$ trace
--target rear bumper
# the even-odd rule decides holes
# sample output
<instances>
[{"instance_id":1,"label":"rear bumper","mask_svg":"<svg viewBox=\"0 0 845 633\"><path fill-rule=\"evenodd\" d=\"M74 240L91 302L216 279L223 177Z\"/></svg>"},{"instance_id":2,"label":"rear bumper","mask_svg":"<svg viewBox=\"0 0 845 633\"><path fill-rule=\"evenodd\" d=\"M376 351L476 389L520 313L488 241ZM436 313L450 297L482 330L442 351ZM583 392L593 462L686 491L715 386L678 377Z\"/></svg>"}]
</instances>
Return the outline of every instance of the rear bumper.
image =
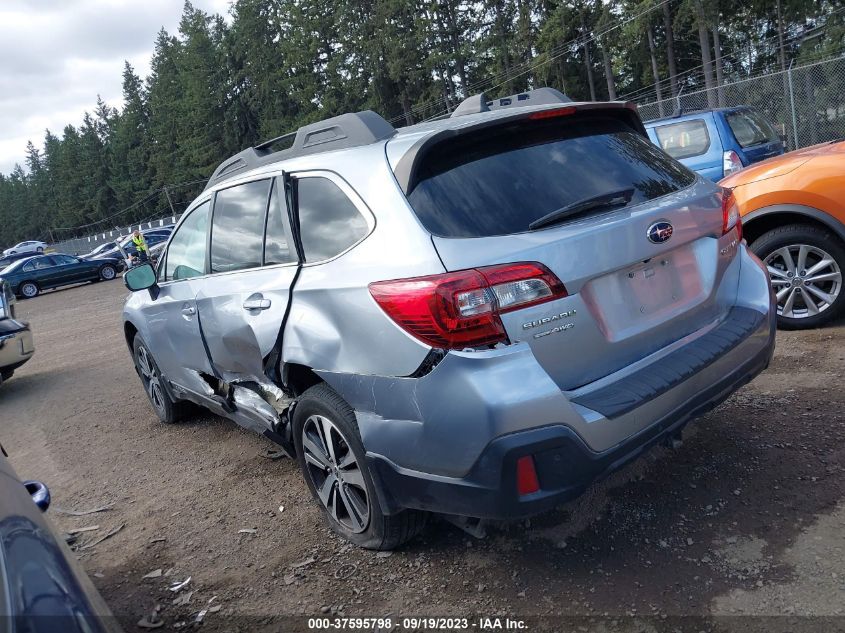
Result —
<instances>
[{"instance_id":1,"label":"rear bumper","mask_svg":"<svg viewBox=\"0 0 845 633\"><path fill-rule=\"evenodd\" d=\"M28 325L12 319L2 319L0 323L0 370L13 370L22 365L30 359L34 353L34 346L32 334Z\"/></svg>"},{"instance_id":2,"label":"rear bumper","mask_svg":"<svg viewBox=\"0 0 845 633\"><path fill-rule=\"evenodd\" d=\"M641 455L655 445L673 438L693 419L713 409L740 387L751 380L768 366L774 350L774 324L766 319L752 336L764 336L770 343L729 371L719 380L652 424L613 448L600 452L593 451L576 432L567 426L555 425L515 433L493 440L483 452L469 473L459 478L439 476L401 468L383 456L368 453L369 465L374 472L381 504L391 513L407 508L483 518L502 519L529 516L552 508L582 494L589 485L602 479ZM533 455L541 491L521 497L516 491L516 461L524 455Z\"/></svg>"}]
</instances>

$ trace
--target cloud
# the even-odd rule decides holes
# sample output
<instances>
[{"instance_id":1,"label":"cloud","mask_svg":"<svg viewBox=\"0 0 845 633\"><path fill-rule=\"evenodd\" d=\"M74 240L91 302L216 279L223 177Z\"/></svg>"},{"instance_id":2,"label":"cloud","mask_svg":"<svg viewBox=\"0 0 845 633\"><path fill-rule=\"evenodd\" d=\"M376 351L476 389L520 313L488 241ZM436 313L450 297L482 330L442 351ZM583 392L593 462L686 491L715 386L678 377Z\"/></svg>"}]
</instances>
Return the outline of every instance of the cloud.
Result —
<instances>
[{"instance_id":1,"label":"cloud","mask_svg":"<svg viewBox=\"0 0 845 633\"><path fill-rule=\"evenodd\" d=\"M79 125L85 111L93 111L98 94L111 106L122 107L122 76L124 60L128 60L142 77L148 74L155 36L162 26L173 34L177 30L183 4L177 0L4 0L0 4L0 173L9 173L17 162L23 164L27 140L41 147L46 128L59 136L66 124ZM230 0L193 0L193 5L210 13L227 14Z\"/></svg>"}]
</instances>

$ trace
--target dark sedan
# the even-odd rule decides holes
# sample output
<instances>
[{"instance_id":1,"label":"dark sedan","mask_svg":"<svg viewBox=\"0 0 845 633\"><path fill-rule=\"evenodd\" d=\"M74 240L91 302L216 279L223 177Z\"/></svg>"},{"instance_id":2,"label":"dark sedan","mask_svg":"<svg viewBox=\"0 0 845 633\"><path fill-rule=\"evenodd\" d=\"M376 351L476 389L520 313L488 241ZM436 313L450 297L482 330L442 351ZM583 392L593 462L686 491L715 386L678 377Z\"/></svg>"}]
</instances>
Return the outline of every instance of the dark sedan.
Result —
<instances>
[{"instance_id":1,"label":"dark sedan","mask_svg":"<svg viewBox=\"0 0 845 633\"><path fill-rule=\"evenodd\" d=\"M49 524L41 514L50 504L50 494L45 485L35 481L21 482L6 459L5 451L0 446L0 616L0 630L34 632L101 633L119 631L119 625L85 574L80 569L65 545L56 538Z\"/></svg>"},{"instance_id":2,"label":"dark sedan","mask_svg":"<svg viewBox=\"0 0 845 633\"><path fill-rule=\"evenodd\" d=\"M88 261L72 255L62 254L52 254L32 257L14 262L0 272L0 277L8 282L16 295L28 298L36 297L43 290L84 282L114 279L123 263L119 258L97 259Z\"/></svg>"}]
</instances>

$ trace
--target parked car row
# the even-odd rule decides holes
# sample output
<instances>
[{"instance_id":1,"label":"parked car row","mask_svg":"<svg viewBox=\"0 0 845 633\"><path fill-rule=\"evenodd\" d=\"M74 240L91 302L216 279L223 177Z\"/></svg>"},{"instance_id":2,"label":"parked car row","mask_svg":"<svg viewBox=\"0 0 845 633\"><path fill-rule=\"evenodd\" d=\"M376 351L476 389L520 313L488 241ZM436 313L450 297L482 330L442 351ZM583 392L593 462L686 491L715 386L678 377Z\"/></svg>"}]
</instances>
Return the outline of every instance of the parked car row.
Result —
<instances>
[{"instance_id":1,"label":"parked car row","mask_svg":"<svg viewBox=\"0 0 845 633\"><path fill-rule=\"evenodd\" d=\"M109 258L124 258L124 254L130 258L138 254L131 235L120 238L115 241L107 242L97 247L90 252L81 256L82 258L87 260ZM142 230L140 234L144 237L146 244L150 247L166 242L173 230L173 224L159 227Z\"/></svg>"}]
</instances>

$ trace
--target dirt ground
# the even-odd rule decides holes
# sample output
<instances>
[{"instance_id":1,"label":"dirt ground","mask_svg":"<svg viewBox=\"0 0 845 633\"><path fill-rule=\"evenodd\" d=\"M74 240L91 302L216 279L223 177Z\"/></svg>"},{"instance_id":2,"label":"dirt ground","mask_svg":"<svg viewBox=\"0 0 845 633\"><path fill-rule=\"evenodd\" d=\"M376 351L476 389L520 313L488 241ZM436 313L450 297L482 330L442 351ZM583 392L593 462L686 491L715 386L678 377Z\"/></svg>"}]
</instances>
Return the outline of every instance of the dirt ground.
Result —
<instances>
[{"instance_id":1,"label":"dirt ground","mask_svg":"<svg viewBox=\"0 0 845 633\"><path fill-rule=\"evenodd\" d=\"M135 376L120 328L120 311L126 292L120 280L56 291L19 304L19 315L32 323L37 349L35 357L0 388L0 439L20 477L45 480L53 494L52 523L61 531L94 525L100 529L80 534L80 543L92 542L121 525L124 529L77 556L128 631L141 631L135 623L158 605L167 630L192 626L200 609L221 605L204 616L204 630L308 630L306 617L363 616L471 616L470 628L481 629L477 616L527 618L527 630L790 630L845 631L845 389L845 324L808 332L780 332L773 366L693 427L679 450L659 449L597 486L580 499L552 513L491 529L487 539L477 541L444 521L433 520L421 538L391 556L360 550L340 542L322 523L294 461L266 457L273 444L209 413L173 427L158 423ZM109 504L109 511L79 517L62 514L59 509L83 510ZM178 594L167 587L190 576L191 582Z\"/></svg>"}]
</instances>

